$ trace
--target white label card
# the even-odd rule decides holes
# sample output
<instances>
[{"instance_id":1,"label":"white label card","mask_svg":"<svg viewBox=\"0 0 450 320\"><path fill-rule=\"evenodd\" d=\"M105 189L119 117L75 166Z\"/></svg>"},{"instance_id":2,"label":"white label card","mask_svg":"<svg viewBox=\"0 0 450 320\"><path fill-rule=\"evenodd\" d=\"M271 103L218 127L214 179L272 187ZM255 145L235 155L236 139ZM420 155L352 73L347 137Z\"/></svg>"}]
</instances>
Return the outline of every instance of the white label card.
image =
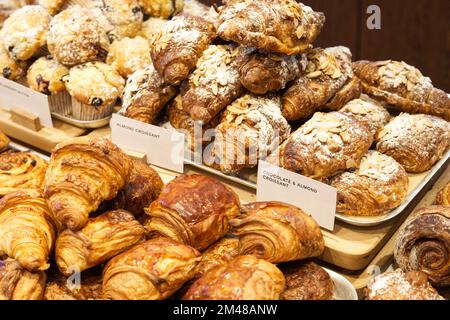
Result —
<instances>
[{"instance_id":1,"label":"white label card","mask_svg":"<svg viewBox=\"0 0 450 320\"><path fill-rule=\"evenodd\" d=\"M185 142L184 135L174 130L170 130L131 119L125 117L114 113L110 123L111 129L111 137L113 142L121 148L131 151L146 154L149 162L154 165L180 173L184 173L184 144Z\"/></svg>"},{"instance_id":2,"label":"white label card","mask_svg":"<svg viewBox=\"0 0 450 320\"><path fill-rule=\"evenodd\" d=\"M276 166L270 164L264 161L260 161L258 168L257 193L257 201L278 201L293 205L300 208L314 218L321 227L333 231L335 222L337 190L330 186Z\"/></svg>"},{"instance_id":3,"label":"white label card","mask_svg":"<svg viewBox=\"0 0 450 320\"><path fill-rule=\"evenodd\" d=\"M50 111L48 97L41 93L35 91L23 85L7 79L0 77L0 107L7 110L14 108L18 108L26 111L38 116L42 125L49 128L53 128L53 124Z\"/></svg>"}]
</instances>

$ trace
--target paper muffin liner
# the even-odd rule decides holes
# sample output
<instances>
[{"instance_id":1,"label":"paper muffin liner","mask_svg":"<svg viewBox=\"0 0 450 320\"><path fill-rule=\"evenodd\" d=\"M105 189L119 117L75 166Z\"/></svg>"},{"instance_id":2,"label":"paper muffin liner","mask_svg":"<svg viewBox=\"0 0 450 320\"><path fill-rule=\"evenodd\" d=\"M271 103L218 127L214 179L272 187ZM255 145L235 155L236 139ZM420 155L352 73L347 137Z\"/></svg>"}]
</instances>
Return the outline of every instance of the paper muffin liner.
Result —
<instances>
[{"instance_id":1,"label":"paper muffin liner","mask_svg":"<svg viewBox=\"0 0 450 320\"><path fill-rule=\"evenodd\" d=\"M114 109L115 103L108 105L97 107L90 105L84 104L72 97L72 116L76 119L82 121L90 121L103 119L108 117L112 115Z\"/></svg>"},{"instance_id":2,"label":"paper muffin liner","mask_svg":"<svg viewBox=\"0 0 450 320\"><path fill-rule=\"evenodd\" d=\"M50 95L48 98L50 110L52 113L56 113L65 116L70 115L72 112L72 99L68 92L64 91L62 92Z\"/></svg>"}]
</instances>

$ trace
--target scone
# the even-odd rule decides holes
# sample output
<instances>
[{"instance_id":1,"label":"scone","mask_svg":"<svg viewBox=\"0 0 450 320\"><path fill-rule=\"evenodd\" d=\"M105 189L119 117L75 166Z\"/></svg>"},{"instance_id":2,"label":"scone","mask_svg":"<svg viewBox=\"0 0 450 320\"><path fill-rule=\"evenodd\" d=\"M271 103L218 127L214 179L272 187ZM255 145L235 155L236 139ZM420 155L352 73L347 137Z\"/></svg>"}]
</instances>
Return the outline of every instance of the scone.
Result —
<instances>
[{"instance_id":1,"label":"scone","mask_svg":"<svg viewBox=\"0 0 450 320\"><path fill-rule=\"evenodd\" d=\"M25 76L27 67L28 66L27 62L23 61L17 61L11 58L7 51L4 47L2 42L0 40L0 75L7 79L12 80L17 80Z\"/></svg>"},{"instance_id":2,"label":"scone","mask_svg":"<svg viewBox=\"0 0 450 320\"><path fill-rule=\"evenodd\" d=\"M49 96L50 111L64 114L70 113L71 107L71 99L69 94L67 93L63 77L69 73L69 69L61 64L50 56L45 57L41 57L32 64L27 73L27 81L30 88Z\"/></svg>"},{"instance_id":3,"label":"scone","mask_svg":"<svg viewBox=\"0 0 450 320\"><path fill-rule=\"evenodd\" d=\"M143 23L142 28L138 35L145 38L150 42L148 43L153 43L157 34L161 31L164 24L167 20L159 18L153 17L151 17Z\"/></svg>"},{"instance_id":4,"label":"scone","mask_svg":"<svg viewBox=\"0 0 450 320\"><path fill-rule=\"evenodd\" d=\"M2 132L0 130L0 152L4 150L8 147L10 141L8 137Z\"/></svg>"},{"instance_id":5,"label":"scone","mask_svg":"<svg viewBox=\"0 0 450 320\"><path fill-rule=\"evenodd\" d=\"M121 40L116 40L111 46L106 62L121 74L124 78L128 78L132 74L137 71L144 68L152 63L150 52L150 47L149 42L144 38L139 36L134 38L130 38L126 37Z\"/></svg>"},{"instance_id":6,"label":"scone","mask_svg":"<svg viewBox=\"0 0 450 320\"><path fill-rule=\"evenodd\" d=\"M66 0L38 0L37 3L38 4L46 9L49 13L49 14L54 15L58 13L61 9L63 5Z\"/></svg>"},{"instance_id":7,"label":"scone","mask_svg":"<svg viewBox=\"0 0 450 320\"><path fill-rule=\"evenodd\" d=\"M54 17L50 25L50 30L48 34L48 48L53 57L58 60L61 64L72 66L95 60L103 59L107 54L109 43L108 37L104 28L99 24L98 19L90 10L77 5L68 8Z\"/></svg>"},{"instance_id":8,"label":"scone","mask_svg":"<svg viewBox=\"0 0 450 320\"><path fill-rule=\"evenodd\" d=\"M139 0L139 3L143 9L144 13L153 17L157 17L165 19L169 19L182 10L184 5L184 0Z\"/></svg>"},{"instance_id":9,"label":"scone","mask_svg":"<svg viewBox=\"0 0 450 320\"><path fill-rule=\"evenodd\" d=\"M0 32L0 38L2 38L3 46L8 52L11 57L16 60L27 60L37 53L46 43L48 31L51 19L50 15L43 7L34 5L32 6L26 6L16 11L4 22L4 26Z\"/></svg>"},{"instance_id":10,"label":"scone","mask_svg":"<svg viewBox=\"0 0 450 320\"><path fill-rule=\"evenodd\" d=\"M68 91L72 98L73 117L79 120L86 121L101 119L111 115L117 99L122 95L125 83L124 79L110 66L101 62L90 62L72 68L69 73L64 79Z\"/></svg>"}]
</instances>

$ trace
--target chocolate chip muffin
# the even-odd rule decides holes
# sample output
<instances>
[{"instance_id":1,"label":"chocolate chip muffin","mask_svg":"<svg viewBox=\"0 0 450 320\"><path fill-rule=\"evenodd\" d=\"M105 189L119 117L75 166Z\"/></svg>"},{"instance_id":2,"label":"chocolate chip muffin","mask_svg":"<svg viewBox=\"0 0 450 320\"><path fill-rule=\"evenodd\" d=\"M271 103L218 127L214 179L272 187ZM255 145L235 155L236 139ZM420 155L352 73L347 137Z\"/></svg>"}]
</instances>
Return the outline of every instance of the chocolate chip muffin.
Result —
<instances>
[{"instance_id":1,"label":"chocolate chip muffin","mask_svg":"<svg viewBox=\"0 0 450 320\"><path fill-rule=\"evenodd\" d=\"M16 61L10 57L7 51L4 47L2 42L0 40L0 75L7 79L12 80L17 80L25 76L27 67L27 62L23 61Z\"/></svg>"},{"instance_id":2,"label":"chocolate chip muffin","mask_svg":"<svg viewBox=\"0 0 450 320\"><path fill-rule=\"evenodd\" d=\"M139 4L140 4L145 14L153 17L157 17L165 19L168 19L172 17L183 10L184 2L183 0L139 0Z\"/></svg>"}]
</instances>

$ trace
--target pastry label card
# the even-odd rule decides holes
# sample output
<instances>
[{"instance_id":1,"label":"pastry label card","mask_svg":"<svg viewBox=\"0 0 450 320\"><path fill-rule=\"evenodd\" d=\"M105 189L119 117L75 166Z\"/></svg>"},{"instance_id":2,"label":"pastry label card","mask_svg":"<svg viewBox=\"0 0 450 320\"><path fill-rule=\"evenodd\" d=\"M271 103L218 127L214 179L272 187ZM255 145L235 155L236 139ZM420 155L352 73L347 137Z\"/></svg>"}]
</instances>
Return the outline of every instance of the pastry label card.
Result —
<instances>
[{"instance_id":1,"label":"pastry label card","mask_svg":"<svg viewBox=\"0 0 450 320\"><path fill-rule=\"evenodd\" d=\"M174 130L159 127L124 117L118 114L113 114L110 124L112 141L120 147L129 151L145 154L149 162L153 165L180 173L184 173L184 135Z\"/></svg>"},{"instance_id":2,"label":"pastry label card","mask_svg":"<svg viewBox=\"0 0 450 320\"><path fill-rule=\"evenodd\" d=\"M325 184L298 174L270 164L264 161L260 161L258 168L257 193L257 201L277 201L290 204L300 208L314 218L320 226L331 231L334 230L336 207L337 193L336 189Z\"/></svg>"},{"instance_id":3,"label":"pastry label card","mask_svg":"<svg viewBox=\"0 0 450 320\"><path fill-rule=\"evenodd\" d=\"M0 108L10 110L15 108L23 110L33 114L39 118L42 125L49 128L53 128L53 124L51 116L49 104L47 96L41 93L35 91L23 85L7 79L0 77Z\"/></svg>"}]
</instances>

